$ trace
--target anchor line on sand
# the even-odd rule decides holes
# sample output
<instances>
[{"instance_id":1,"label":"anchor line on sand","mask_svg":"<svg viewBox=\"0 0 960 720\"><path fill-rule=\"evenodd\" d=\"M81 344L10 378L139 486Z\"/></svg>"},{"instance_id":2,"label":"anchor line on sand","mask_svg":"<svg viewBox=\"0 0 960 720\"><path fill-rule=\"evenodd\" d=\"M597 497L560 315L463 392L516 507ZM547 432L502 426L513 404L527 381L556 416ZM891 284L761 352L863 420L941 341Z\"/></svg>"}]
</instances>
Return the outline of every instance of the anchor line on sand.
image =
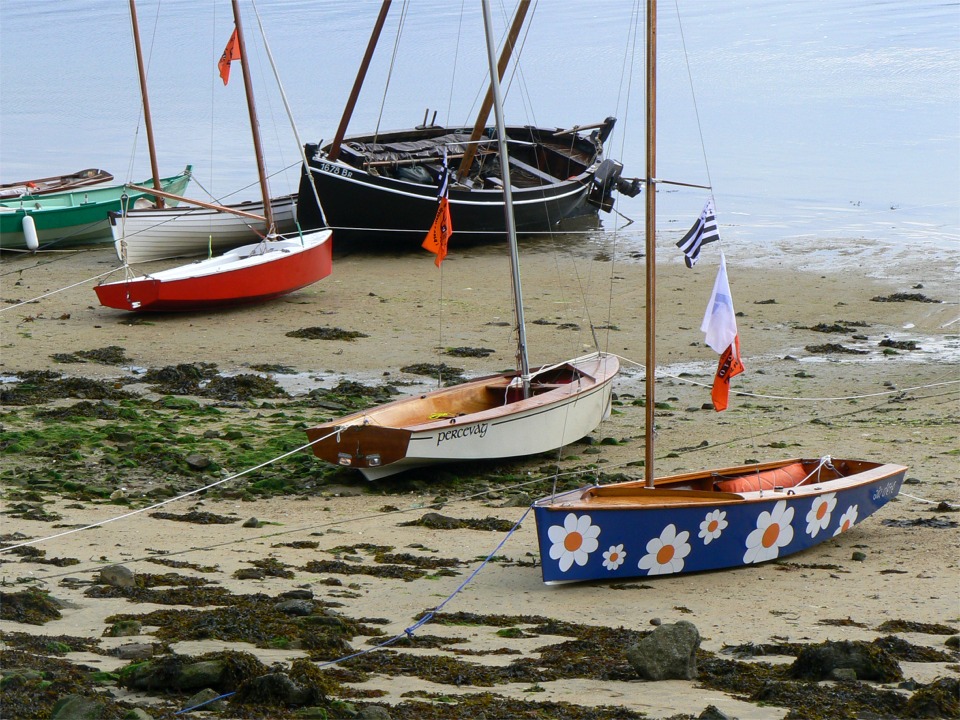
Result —
<instances>
[{"instance_id":1,"label":"anchor line on sand","mask_svg":"<svg viewBox=\"0 0 960 720\"><path fill-rule=\"evenodd\" d=\"M458 587L440 603L431 609L426 611L415 623L392 637L369 648L335 659L315 664L319 668L332 666L351 659L375 652L388 647L405 638L413 638L416 631L433 620L438 612L464 589L497 554L520 526L531 510L532 506L527 508L523 514L501 540L498 544ZM233 691L210 699L202 703L177 711L174 715L181 715L203 707L211 703L231 697L237 691Z\"/></svg>"}]
</instances>

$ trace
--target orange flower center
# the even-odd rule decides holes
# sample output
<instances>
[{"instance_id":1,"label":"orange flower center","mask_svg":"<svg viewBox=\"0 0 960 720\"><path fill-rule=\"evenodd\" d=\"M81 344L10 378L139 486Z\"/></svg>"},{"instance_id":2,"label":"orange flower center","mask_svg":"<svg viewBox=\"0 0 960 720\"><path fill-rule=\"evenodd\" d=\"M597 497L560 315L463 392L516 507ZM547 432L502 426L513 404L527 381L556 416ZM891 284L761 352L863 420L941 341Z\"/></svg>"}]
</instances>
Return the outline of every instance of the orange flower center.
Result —
<instances>
[{"instance_id":1,"label":"orange flower center","mask_svg":"<svg viewBox=\"0 0 960 720\"><path fill-rule=\"evenodd\" d=\"M843 523L841 530L841 532L846 532L851 526L851 524L849 520L848 520Z\"/></svg>"},{"instance_id":2,"label":"orange flower center","mask_svg":"<svg viewBox=\"0 0 960 720\"><path fill-rule=\"evenodd\" d=\"M564 540L564 546L567 551L573 552L579 549L583 543L583 536L578 532L569 532Z\"/></svg>"},{"instance_id":3,"label":"orange flower center","mask_svg":"<svg viewBox=\"0 0 960 720\"><path fill-rule=\"evenodd\" d=\"M617 562L617 561L619 557L619 553L615 552L611 552L609 556L610 563L611 562Z\"/></svg>"},{"instance_id":4,"label":"orange flower center","mask_svg":"<svg viewBox=\"0 0 960 720\"><path fill-rule=\"evenodd\" d=\"M671 561L675 554L675 550L674 546L668 544L663 546L657 553L656 558L658 563L662 565Z\"/></svg>"},{"instance_id":5,"label":"orange flower center","mask_svg":"<svg viewBox=\"0 0 960 720\"><path fill-rule=\"evenodd\" d=\"M776 523L771 523L764 532L762 538L762 544L764 548L769 548L775 545L780 533L780 526Z\"/></svg>"},{"instance_id":6,"label":"orange flower center","mask_svg":"<svg viewBox=\"0 0 960 720\"><path fill-rule=\"evenodd\" d=\"M816 517L818 520L822 520L826 514L827 510L827 503L821 503L816 512Z\"/></svg>"},{"instance_id":7,"label":"orange flower center","mask_svg":"<svg viewBox=\"0 0 960 720\"><path fill-rule=\"evenodd\" d=\"M719 524L717 520L711 520L709 524L708 525L707 529L709 533L712 533L716 531Z\"/></svg>"}]
</instances>

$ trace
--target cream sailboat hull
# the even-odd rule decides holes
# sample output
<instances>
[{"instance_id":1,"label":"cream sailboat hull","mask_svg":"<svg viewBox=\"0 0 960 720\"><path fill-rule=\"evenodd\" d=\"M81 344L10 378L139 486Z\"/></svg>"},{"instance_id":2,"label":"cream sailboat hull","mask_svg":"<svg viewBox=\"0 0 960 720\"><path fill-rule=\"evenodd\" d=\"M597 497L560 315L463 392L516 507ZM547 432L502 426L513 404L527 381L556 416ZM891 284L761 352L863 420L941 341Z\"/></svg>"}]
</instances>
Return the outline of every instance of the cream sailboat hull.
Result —
<instances>
[{"instance_id":1,"label":"cream sailboat hull","mask_svg":"<svg viewBox=\"0 0 960 720\"><path fill-rule=\"evenodd\" d=\"M525 456L553 450L586 436L610 413L612 382L620 366L616 356L597 353L534 372L531 397L515 399L513 394L520 391L510 385L515 374L494 375L381 406L307 429L314 453L323 460L359 470L370 481L430 464Z\"/></svg>"}]
</instances>

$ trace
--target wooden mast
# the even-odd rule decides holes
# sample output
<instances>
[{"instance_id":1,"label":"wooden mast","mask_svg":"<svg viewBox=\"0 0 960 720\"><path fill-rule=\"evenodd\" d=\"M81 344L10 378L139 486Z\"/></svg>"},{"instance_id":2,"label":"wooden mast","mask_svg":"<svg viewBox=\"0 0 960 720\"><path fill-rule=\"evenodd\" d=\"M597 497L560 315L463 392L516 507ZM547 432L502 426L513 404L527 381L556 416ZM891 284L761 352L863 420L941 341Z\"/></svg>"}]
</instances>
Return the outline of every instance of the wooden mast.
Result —
<instances>
[{"instance_id":1,"label":"wooden mast","mask_svg":"<svg viewBox=\"0 0 960 720\"><path fill-rule=\"evenodd\" d=\"M378 18L370 38L359 70L349 97L339 126L327 156L329 160L334 161L339 157L341 145L348 125L354 109L371 60L388 13L392 0L383 0Z\"/></svg>"},{"instance_id":2,"label":"wooden mast","mask_svg":"<svg viewBox=\"0 0 960 720\"><path fill-rule=\"evenodd\" d=\"M137 61L148 146L154 186L157 191L162 189L161 181L157 163L148 93L146 83L146 78L141 46L135 0L129 0L130 10ZM163 197L155 196L155 207L160 208L164 207Z\"/></svg>"},{"instance_id":3,"label":"wooden mast","mask_svg":"<svg viewBox=\"0 0 960 720\"><path fill-rule=\"evenodd\" d=\"M484 99L469 141L458 169L457 176L460 180L466 177L477 151L476 143L485 129L486 124L493 101L493 87L492 82ZM497 66L497 76L498 80L503 77L530 4L530 0L521 0L518 6Z\"/></svg>"},{"instance_id":4,"label":"wooden mast","mask_svg":"<svg viewBox=\"0 0 960 720\"><path fill-rule=\"evenodd\" d=\"M264 212L267 234L274 231L274 223L265 170L259 128L259 124L257 116L242 27L238 0L232 0L232 5L237 35L238 45L252 135L264 208Z\"/></svg>"},{"instance_id":5,"label":"wooden mast","mask_svg":"<svg viewBox=\"0 0 960 720\"><path fill-rule=\"evenodd\" d=\"M657 7L656 0L647 0L646 41L646 200L645 219L646 249L646 347L645 412L645 477L647 487L654 487L654 462L656 353L655 348L656 322L656 61Z\"/></svg>"},{"instance_id":6,"label":"wooden mast","mask_svg":"<svg viewBox=\"0 0 960 720\"><path fill-rule=\"evenodd\" d=\"M501 171L504 188L504 211L506 228L508 232L515 308L518 336L518 361L523 390L523 398L530 396L530 376L519 270L518 248L513 209L507 142L500 89L489 4L489 0L483 0L482 4L490 75L499 146Z\"/></svg>"}]
</instances>

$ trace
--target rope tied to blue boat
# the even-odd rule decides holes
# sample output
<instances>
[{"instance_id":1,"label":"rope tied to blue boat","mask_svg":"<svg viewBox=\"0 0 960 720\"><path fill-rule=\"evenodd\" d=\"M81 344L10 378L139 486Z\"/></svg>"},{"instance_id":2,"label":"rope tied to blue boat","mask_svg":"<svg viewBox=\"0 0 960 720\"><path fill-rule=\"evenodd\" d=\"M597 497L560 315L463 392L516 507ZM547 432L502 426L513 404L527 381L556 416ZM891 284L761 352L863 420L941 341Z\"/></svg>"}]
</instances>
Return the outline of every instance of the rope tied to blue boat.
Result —
<instances>
[{"instance_id":1,"label":"rope tied to blue boat","mask_svg":"<svg viewBox=\"0 0 960 720\"><path fill-rule=\"evenodd\" d=\"M412 625L386 640L363 650L332 660L317 664L318 669L338 664L348 660L372 653L390 646L403 639L413 640L417 630L432 621L441 610L470 584L474 579L491 561L499 552L509 539L519 528L533 507L529 505L521 516L514 524L497 545L457 588L440 603L427 611ZM202 703L177 711L174 715L181 715L203 707L212 703L236 695L236 690L210 699Z\"/></svg>"}]
</instances>

